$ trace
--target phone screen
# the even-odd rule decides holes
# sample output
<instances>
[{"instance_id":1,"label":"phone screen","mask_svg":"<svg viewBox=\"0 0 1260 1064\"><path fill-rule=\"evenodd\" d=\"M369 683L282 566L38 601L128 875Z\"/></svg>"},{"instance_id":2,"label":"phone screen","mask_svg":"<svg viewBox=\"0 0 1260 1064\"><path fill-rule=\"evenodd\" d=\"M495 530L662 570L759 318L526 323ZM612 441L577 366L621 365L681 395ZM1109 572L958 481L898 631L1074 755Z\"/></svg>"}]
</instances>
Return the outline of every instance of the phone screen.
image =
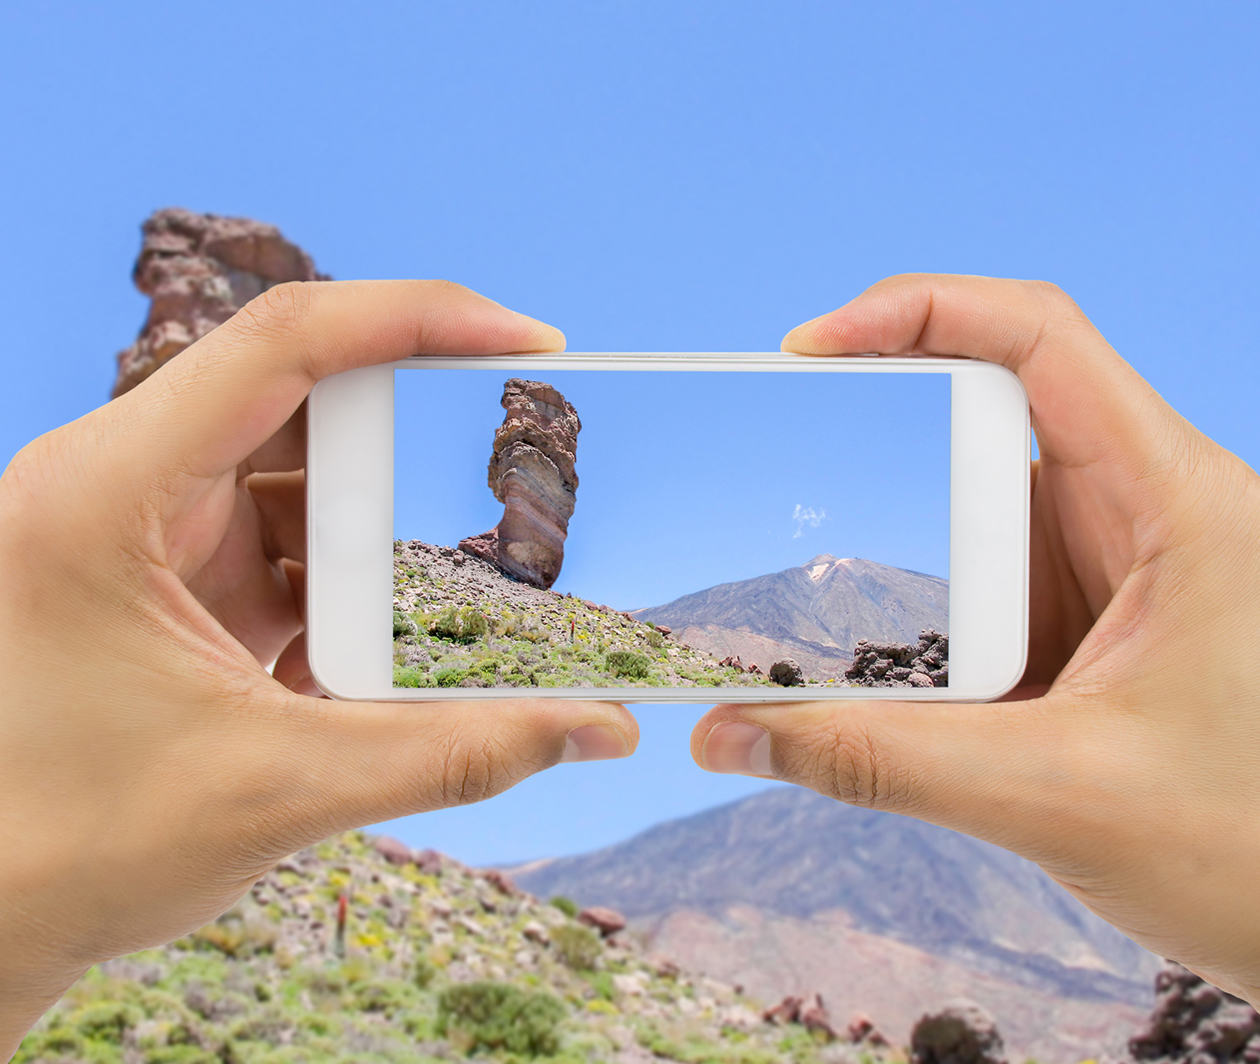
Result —
<instances>
[{"instance_id":1,"label":"phone screen","mask_svg":"<svg viewBox=\"0 0 1260 1064\"><path fill-rule=\"evenodd\" d=\"M393 679L394 687L529 687L948 686L950 375L946 373L601 370L414 369L395 369Z\"/></svg>"}]
</instances>

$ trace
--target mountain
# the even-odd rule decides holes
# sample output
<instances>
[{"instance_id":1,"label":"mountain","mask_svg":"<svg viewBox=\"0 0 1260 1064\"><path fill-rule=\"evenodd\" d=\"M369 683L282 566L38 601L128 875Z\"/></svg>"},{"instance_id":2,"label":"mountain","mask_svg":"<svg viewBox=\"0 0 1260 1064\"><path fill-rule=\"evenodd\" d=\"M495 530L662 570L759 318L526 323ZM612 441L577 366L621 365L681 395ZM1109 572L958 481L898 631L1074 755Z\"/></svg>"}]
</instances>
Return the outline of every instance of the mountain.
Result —
<instances>
[{"instance_id":1,"label":"mountain","mask_svg":"<svg viewBox=\"0 0 1260 1064\"><path fill-rule=\"evenodd\" d=\"M631 612L636 619L669 626L682 641L719 658L734 654L766 671L774 661L793 657L811 679L839 675L851 664L854 646L861 639L914 643L923 628L948 631L948 580L865 560L820 554L803 565L690 593L665 604Z\"/></svg>"},{"instance_id":2,"label":"mountain","mask_svg":"<svg viewBox=\"0 0 1260 1064\"><path fill-rule=\"evenodd\" d=\"M259 880L238 905L215 921L168 945L102 963L89 970L32 1029L14 1057L15 1064L327 1064L436 1064L469 1058L516 1064L536 1058L567 1064L686 1062L827 1064L837 1059L799 1022L772 1026L741 990L644 953L632 939L598 933L572 907L546 903L521 891L504 877L473 870L432 851L414 851L395 840L354 831L293 854ZM335 948L338 905L346 898L344 949ZM865 1058L871 1064L888 1064L888 1056L871 1048Z\"/></svg>"},{"instance_id":3,"label":"mountain","mask_svg":"<svg viewBox=\"0 0 1260 1064\"><path fill-rule=\"evenodd\" d=\"M514 871L518 882L535 893L563 893L585 904L608 904L625 911L651 946L765 997L818 989L836 1012L862 1008L884 1029L903 1030L921 1003L947 991L975 998L995 1015L1009 1045L1051 1061L1091 1056L1108 1043L1118 1053L1147 1003L1158 960L1086 909L1030 862L978 840L906 817L850 807L799 788L776 787L740 801L654 827L627 841L590 854L536 862Z\"/></svg>"}]
</instances>

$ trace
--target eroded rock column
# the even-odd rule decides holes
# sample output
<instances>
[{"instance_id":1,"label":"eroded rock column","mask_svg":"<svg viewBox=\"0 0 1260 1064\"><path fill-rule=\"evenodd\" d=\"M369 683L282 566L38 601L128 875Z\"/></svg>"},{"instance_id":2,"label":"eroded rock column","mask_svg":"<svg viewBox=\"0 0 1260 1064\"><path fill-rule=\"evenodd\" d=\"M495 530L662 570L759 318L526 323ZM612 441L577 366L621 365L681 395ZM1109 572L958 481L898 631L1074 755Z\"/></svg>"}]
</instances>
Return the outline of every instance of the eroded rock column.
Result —
<instances>
[{"instance_id":1,"label":"eroded rock column","mask_svg":"<svg viewBox=\"0 0 1260 1064\"><path fill-rule=\"evenodd\" d=\"M556 389L546 383L515 378L507 380L501 401L507 415L495 434L494 447L488 469L488 485L506 509L496 528L461 541L458 548L484 560L520 580L540 588L551 588L560 573L568 522L574 512L578 480L575 470L577 436L582 426L575 409Z\"/></svg>"}]
</instances>

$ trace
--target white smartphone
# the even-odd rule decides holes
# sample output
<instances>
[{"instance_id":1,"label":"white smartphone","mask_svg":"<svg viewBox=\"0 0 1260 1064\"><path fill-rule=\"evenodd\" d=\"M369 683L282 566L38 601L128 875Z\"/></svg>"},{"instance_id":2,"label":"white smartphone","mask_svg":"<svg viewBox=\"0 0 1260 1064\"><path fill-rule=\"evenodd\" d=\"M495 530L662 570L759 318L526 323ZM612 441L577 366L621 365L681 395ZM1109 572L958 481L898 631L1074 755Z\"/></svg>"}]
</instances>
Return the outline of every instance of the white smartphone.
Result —
<instances>
[{"instance_id":1,"label":"white smartphone","mask_svg":"<svg viewBox=\"0 0 1260 1064\"><path fill-rule=\"evenodd\" d=\"M1027 646L1030 443L1028 399L1016 375L999 366L960 358L798 356L781 353L559 353L492 357L426 356L347 372L317 383L308 400L308 656L316 684L333 698L391 700L550 696L673 702L763 701L877 697L928 700L992 700L1015 686L1025 668Z\"/></svg>"}]
</instances>

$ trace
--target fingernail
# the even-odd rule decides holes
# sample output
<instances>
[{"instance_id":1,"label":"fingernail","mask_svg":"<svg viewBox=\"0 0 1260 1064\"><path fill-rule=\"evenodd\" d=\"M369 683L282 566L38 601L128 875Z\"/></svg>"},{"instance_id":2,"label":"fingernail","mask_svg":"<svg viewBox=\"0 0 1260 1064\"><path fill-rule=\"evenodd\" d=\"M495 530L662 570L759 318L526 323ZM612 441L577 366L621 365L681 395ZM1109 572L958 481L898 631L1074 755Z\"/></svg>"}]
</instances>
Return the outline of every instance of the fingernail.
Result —
<instances>
[{"instance_id":1,"label":"fingernail","mask_svg":"<svg viewBox=\"0 0 1260 1064\"><path fill-rule=\"evenodd\" d=\"M702 749L702 757L705 769L716 772L771 775L770 757L771 737L768 731L758 726L739 721L726 721L718 724L709 732Z\"/></svg>"},{"instance_id":2,"label":"fingernail","mask_svg":"<svg viewBox=\"0 0 1260 1064\"><path fill-rule=\"evenodd\" d=\"M580 726L569 733L560 762L589 761L619 758L626 755L625 743L617 732L610 728L599 725Z\"/></svg>"}]
</instances>

